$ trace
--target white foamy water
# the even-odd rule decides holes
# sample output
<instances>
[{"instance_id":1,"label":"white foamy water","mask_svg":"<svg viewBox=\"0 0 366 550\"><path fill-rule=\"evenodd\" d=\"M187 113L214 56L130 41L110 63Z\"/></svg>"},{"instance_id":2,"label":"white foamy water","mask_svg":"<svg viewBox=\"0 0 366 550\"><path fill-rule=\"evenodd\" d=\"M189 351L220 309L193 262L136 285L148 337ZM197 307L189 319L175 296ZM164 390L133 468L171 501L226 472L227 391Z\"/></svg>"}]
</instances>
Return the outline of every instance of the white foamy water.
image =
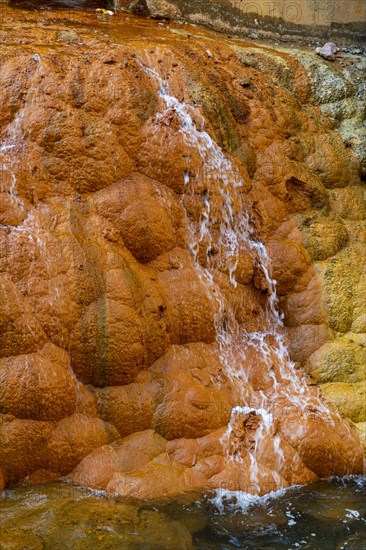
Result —
<instances>
[{"instance_id":1,"label":"white foamy water","mask_svg":"<svg viewBox=\"0 0 366 550\"><path fill-rule=\"evenodd\" d=\"M247 513L251 507L258 506L266 506L271 501L279 498L286 494L289 489L294 489L296 486L289 488L282 488L278 490L270 492L262 496L250 494L242 491L232 491L219 489L215 491L213 496L209 500L222 515L229 510L234 511L239 511L242 513Z\"/></svg>"},{"instance_id":2,"label":"white foamy water","mask_svg":"<svg viewBox=\"0 0 366 550\"><path fill-rule=\"evenodd\" d=\"M280 473L284 460L280 435L276 433L275 422L283 403L297 411L298 417L310 414L326 415L332 423L331 414L319 399L310 394L302 375L297 371L289 356L284 337L283 314L279 311L276 289L276 282L272 277L269 257L265 245L255 238L254 231L243 197L244 182L237 167L208 133L202 116L196 107L179 100L170 93L167 81L154 66L154 61L150 59L148 63L140 63L144 70L157 84L162 106L154 121L157 126L155 137L159 130L159 123L166 125L166 121L175 120L174 127L187 147L198 152L201 162L199 173L194 175L188 163L184 176L186 194L202 198L200 222L189 222L189 245L195 260L195 266L212 299L218 305L215 320L218 349L228 377L233 383L237 396L237 405L233 408L227 431L222 440L231 459L237 461L244 459L242 445L236 440L235 425L243 424L250 415L260 421L250 448L245 451L249 454L251 467L250 480L259 492L258 467L265 438L271 437L276 461L275 482L281 488ZM266 284L267 296L263 326L260 330L251 332L242 328L237 321L232 307L214 280L214 274L217 269L226 273L233 288L237 288L236 274L242 249L249 248L255 258ZM271 382L271 387L267 392L253 390L249 382L248 371L248 356L252 353L264 365ZM202 250L206 260L201 262ZM211 254L215 247L217 254Z\"/></svg>"}]
</instances>

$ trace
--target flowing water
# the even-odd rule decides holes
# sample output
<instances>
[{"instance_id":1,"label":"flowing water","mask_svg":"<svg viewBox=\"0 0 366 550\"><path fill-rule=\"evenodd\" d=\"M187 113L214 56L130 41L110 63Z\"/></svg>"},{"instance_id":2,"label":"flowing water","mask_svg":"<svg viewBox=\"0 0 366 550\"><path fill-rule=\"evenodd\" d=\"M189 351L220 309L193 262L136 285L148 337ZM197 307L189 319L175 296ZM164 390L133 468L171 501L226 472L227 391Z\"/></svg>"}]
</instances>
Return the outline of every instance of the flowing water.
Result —
<instances>
[{"instance_id":1,"label":"flowing water","mask_svg":"<svg viewBox=\"0 0 366 550\"><path fill-rule=\"evenodd\" d=\"M28 487L21 487L7 490L0 499L2 526L0 539L2 549L38 548L46 550L84 549L165 550L171 549L220 550L265 550L280 549L295 550L299 548L315 550L361 550L365 547L366 527L366 479L354 477L348 479L318 482L304 487L294 487L261 497L251 496L234 492L225 494L224 501L215 494L209 494L191 504L180 502L168 503L159 507L130 503L124 503L108 499L104 495L58 483Z\"/></svg>"},{"instance_id":2,"label":"flowing water","mask_svg":"<svg viewBox=\"0 0 366 550\"><path fill-rule=\"evenodd\" d=\"M275 280L271 277L271 268L266 246L256 238L249 208L245 203L245 183L238 167L228 157L205 129L205 123L197 107L181 101L171 94L167 79L160 69L155 68L153 59L139 62L147 74L156 82L163 109L155 117L156 130L153 138L159 140L159 125L174 127L189 150L198 152L201 162L199 173L192 173L188 161L184 177L186 195L200 197L201 203L199 222L189 222L189 245L195 260L196 269L207 290L211 300L217 303L215 323L220 358L226 369L226 375L233 383L236 394L237 404L232 410L230 421L223 441L230 459L240 462L249 454L250 464L250 492L260 493L258 463L267 441L271 438L276 462L274 473L278 488L281 488L280 473L284 462L280 436L276 428L277 415L283 414L283 409L295 411L298 416L317 415L327 418L332 424L334 416L308 388L300 373L296 371L287 351L284 335L283 314L279 311ZM215 281L215 272L220 271L226 273L233 288L237 288L236 274L242 252L251 254L262 276L267 294L267 299L260 325L256 330L250 331L242 328L236 319L235 311ZM257 363L264 365L272 383L268 391L254 391L248 379L247 351L255 353ZM256 429L250 448L243 449L239 428L248 419L256 419Z\"/></svg>"}]
</instances>

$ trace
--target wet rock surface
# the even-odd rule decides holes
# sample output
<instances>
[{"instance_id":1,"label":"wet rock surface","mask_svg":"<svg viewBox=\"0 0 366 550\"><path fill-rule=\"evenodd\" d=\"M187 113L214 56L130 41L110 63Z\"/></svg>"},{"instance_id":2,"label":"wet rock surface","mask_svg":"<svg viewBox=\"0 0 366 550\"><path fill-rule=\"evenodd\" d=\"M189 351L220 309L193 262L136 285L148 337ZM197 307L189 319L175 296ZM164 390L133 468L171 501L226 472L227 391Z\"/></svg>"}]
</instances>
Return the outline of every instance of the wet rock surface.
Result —
<instances>
[{"instance_id":1,"label":"wet rock surface","mask_svg":"<svg viewBox=\"0 0 366 550\"><path fill-rule=\"evenodd\" d=\"M228 376L216 342L217 318L223 327L230 321L207 290L189 248L191 223L200 223L209 183L200 178L202 162L197 150L182 140L179 117L173 110L158 120L162 101L155 82L140 64L148 63L168 80L172 95L194 106L194 125L218 144L242 179L236 193L249 210L256 235L267 245L292 358L323 384L325 398L359 426L366 419L362 410L364 375L361 365L364 306L361 296L365 208L359 162L312 100L313 81L294 57L237 41L226 41L201 29L195 39L178 25L171 28L118 14L107 25L93 14L74 13L72 21L50 11L40 21L28 12L19 23L19 13L6 7L0 45L2 103L0 115L1 146L1 191L6 197L6 208L1 208L0 357L1 467L5 484L66 476L78 483L121 495L146 499L217 487L252 491L249 449L264 418L257 412L255 422L236 426L232 445L245 455L243 464L227 460L223 439L232 409L238 401L236 380ZM263 445L258 482L262 493L287 485L312 481L319 476L361 472L362 454L356 430L336 417L333 427L310 409L305 421L300 410L289 401L275 403L277 420ZM254 251L243 248L238 261L237 286L230 285L231 275L218 241L202 243L196 257L203 268L209 255L214 283L233 309L239 328L250 333L266 325L267 282ZM273 392L273 375L280 368L273 357L270 370L253 348L236 359L245 365L248 408L252 397ZM283 437L284 460L280 468L273 461L276 435ZM193 193L186 190L186 177L198 182ZM310 379L303 383L307 395L316 395ZM342 338L353 330L358 336L350 345ZM136 456L136 464L130 464L125 456ZM220 194L212 183L213 198Z\"/></svg>"}]
</instances>

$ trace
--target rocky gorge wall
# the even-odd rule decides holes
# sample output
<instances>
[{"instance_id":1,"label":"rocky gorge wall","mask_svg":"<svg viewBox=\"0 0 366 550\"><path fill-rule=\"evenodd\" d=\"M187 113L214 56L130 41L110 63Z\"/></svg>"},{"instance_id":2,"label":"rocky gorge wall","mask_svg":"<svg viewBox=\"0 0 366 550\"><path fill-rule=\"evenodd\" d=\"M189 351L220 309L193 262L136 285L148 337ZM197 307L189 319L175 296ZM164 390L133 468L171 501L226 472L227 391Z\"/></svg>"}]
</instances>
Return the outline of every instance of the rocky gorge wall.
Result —
<instances>
[{"instance_id":1,"label":"rocky gorge wall","mask_svg":"<svg viewBox=\"0 0 366 550\"><path fill-rule=\"evenodd\" d=\"M276 421L261 450L259 484L261 492L330 475L362 472L362 453L356 429L333 414L330 420L317 412L315 382L319 382L325 398L361 429L366 421L364 360L365 304L361 294L366 213L360 163L330 121L315 105L313 82L303 65L291 55L220 37L202 30L163 25L120 15L108 23L92 14L74 14L71 25L55 13L48 13L43 24L30 13L17 23L18 12L6 7L1 46L1 208L0 212L1 274L0 410L2 415L0 461L5 484L67 477L75 482L122 495L148 498L219 487L246 490L252 488L250 452L261 424L261 415L249 413L233 435L244 461L228 461L222 441L238 398L238 383L229 377L220 356L216 336L217 307L198 272L188 243L191 224L199 224L207 192L206 182L197 178L197 189L188 194L185 179L201 173L202 161L197 151L182 140L181 122L173 109L160 119L162 101L157 85L142 66L165 76L178 105L191 104L195 127L209 135L242 178L236 193L249 212L257 237L267 245L290 353L298 371L313 375L303 380L307 411L285 399L271 403ZM255 333L264 324L269 289L253 249L242 248L236 269L237 286L231 286L228 267L219 263L211 269L214 283L230 307L241 330ZM288 385L273 357L271 367L250 349L242 362L250 412L261 392L271 396L273 370L281 387ZM284 460L277 464L273 444L280 438ZM210 256L220 255L219 240L210 249ZM346 93L337 100L347 100L347 78L342 76ZM205 267L203 254L197 260Z\"/></svg>"},{"instance_id":2,"label":"rocky gorge wall","mask_svg":"<svg viewBox=\"0 0 366 550\"><path fill-rule=\"evenodd\" d=\"M191 22L207 25L217 30L246 36L254 31L258 37L275 37L282 40L291 40L304 38L308 43L320 39L326 41L349 41L362 43L365 39L366 11L365 3L361 0L329 0L322 2L315 0L181 0L114 0L114 7L122 9L128 9L137 14L161 18L184 19Z\"/></svg>"},{"instance_id":3,"label":"rocky gorge wall","mask_svg":"<svg viewBox=\"0 0 366 550\"><path fill-rule=\"evenodd\" d=\"M365 40L366 8L364 0L327 0L323 2L316 0L0 0L0 4L7 4L34 10L45 6L64 9L80 9L113 8L117 10L128 10L135 14L161 19L183 20L208 26L216 30L243 36L255 34L257 38L273 38L283 41L303 40L306 44L320 41L332 41L342 43L353 43L363 44Z\"/></svg>"}]
</instances>

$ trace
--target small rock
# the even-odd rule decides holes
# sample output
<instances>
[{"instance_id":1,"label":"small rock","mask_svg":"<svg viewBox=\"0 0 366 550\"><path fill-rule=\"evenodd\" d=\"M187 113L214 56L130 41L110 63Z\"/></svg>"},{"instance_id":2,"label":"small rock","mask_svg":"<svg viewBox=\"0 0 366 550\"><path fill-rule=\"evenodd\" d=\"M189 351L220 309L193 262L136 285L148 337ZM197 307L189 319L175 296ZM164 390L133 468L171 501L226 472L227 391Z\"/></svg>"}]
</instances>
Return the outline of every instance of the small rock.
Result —
<instances>
[{"instance_id":1,"label":"small rock","mask_svg":"<svg viewBox=\"0 0 366 550\"><path fill-rule=\"evenodd\" d=\"M151 17L153 18L170 20L171 19L180 17L181 15L180 9L167 0L133 0L129 4L129 9L136 15Z\"/></svg>"},{"instance_id":2,"label":"small rock","mask_svg":"<svg viewBox=\"0 0 366 550\"><path fill-rule=\"evenodd\" d=\"M72 43L80 43L81 41L79 37L74 30L65 30L67 31L62 31L57 34L57 39L59 42Z\"/></svg>"},{"instance_id":3,"label":"small rock","mask_svg":"<svg viewBox=\"0 0 366 550\"><path fill-rule=\"evenodd\" d=\"M336 58L335 54L339 51L341 51L339 49L334 43L328 42L322 48L318 47L316 48L315 52L322 57L327 60L331 61L335 61Z\"/></svg>"},{"instance_id":4,"label":"small rock","mask_svg":"<svg viewBox=\"0 0 366 550\"><path fill-rule=\"evenodd\" d=\"M243 79L240 83L240 86L244 88L246 88L250 87L251 83L250 85L250 79L248 78Z\"/></svg>"},{"instance_id":5,"label":"small rock","mask_svg":"<svg viewBox=\"0 0 366 550\"><path fill-rule=\"evenodd\" d=\"M116 63L116 59L112 56L107 56L103 59L103 63L106 64L114 64Z\"/></svg>"},{"instance_id":6,"label":"small rock","mask_svg":"<svg viewBox=\"0 0 366 550\"><path fill-rule=\"evenodd\" d=\"M145 1L141 0L136 0L132 2L131 2L129 6L129 8L132 12L134 15L141 16L145 16L145 17L150 15Z\"/></svg>"},{"instance_id":7,"label":"small rock","mask_svg":"<svg viewBox=\"0 0 366 550\"><path fill-rule=\"evenodd\" d=\"M355 64L356 69L360 70L361 71L366 71L366 60L363 60Z\"/></svg>"},{"instance_id":8,"label":"small rock","mask_svg":"<svg viewBox=\"0 0 366 550\"><path fill-rule=\"evenodd\" d=\"M260 36L256 33L252 33L248 35L249 38L255 40L253 39L258 39L259 37Z\"/></svg>"},{"instance_id":9,"label":"small rock","mask_svg":"<svg viewBox=\"0 0 366 550\"><path fill-rule=\"evenodd\" d=\"M38 54L34 54L33 56L33 60L37 62L40 62L41 60L39 55Z\"/></svg>"},{"instance_id":10,"label":"small rock","mask_svg":"<svg viewBox=\"0 0 366 550\"><path fill-rule=\"evenodd\" d=\"M120 235L117 229L109 227L103 229L103 237L111 242L115 242L114 243L118 241Z\"/></svg>"}]
</instances>

